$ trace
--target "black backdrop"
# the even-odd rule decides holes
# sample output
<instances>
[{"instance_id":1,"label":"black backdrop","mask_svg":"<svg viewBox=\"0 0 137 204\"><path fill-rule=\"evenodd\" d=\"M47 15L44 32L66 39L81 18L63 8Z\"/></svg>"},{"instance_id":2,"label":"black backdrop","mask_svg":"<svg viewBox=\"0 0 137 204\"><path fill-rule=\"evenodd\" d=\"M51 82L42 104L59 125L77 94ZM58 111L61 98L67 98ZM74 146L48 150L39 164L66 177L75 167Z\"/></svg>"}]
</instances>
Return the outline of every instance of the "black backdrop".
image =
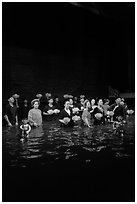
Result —
<instances>
[{"instance_id":1,"label":"black backdrop","mask_svg":"<svg viewBox=\"0 0 137 204\"><path fill-rule=\"evenodd\" d=\"M134 92L134 5L127 4L127 13L130 14L132 9L132 15L128 15L128 21L124 19L116 19L108 15L99 15L90 11L90 10L67 3L46 3L2 3L2 34L3 50L2 54L3 60L2 66L3 80L3 100L10 96L11 92L18 92L20 95L33 98L36 93L44 93L49 91L55 94L61 94L65 93L74 94L84 94L95 97L108 97L108 85L121 91L129 90ZM119 5L115 2L115 16Z\"/></svg>"}]
</instances>

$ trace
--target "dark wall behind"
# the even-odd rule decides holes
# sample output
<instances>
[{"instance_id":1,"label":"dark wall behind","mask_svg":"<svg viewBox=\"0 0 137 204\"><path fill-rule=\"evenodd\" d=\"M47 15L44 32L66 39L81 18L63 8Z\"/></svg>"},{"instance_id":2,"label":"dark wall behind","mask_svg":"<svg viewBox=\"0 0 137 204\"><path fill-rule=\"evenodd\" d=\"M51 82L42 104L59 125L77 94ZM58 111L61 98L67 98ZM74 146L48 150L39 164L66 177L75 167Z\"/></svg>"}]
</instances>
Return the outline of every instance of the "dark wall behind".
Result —
<instances>
[{"instance_id":1,"label":"dark wall behind","mask_svg":"<svg viewBox=\"0 0 137 204\"><path fill-rule=\"evenodd\" d=\"M44 93L49 91L55 94L63 94L67 93L78 94L83 94L94 96L106 97L108 94L108 86L111 85L112 87L122 91L129 89L133 89L135 83L130 79L133 78L133 68L129 69L131 62L129 64L129 54L131 55L130 62L133 56L129 50L129 44L131 49L133 52L133 42L132 44L128 41L133 35L130 36L128 32L124 32L130 29L122 22L108 17L95 14L85 9L77 7L68 3L3 3L3 23L2 28L3 36L3 48L2 53L3 61L2 65L3 81L3 98L7 98L11 93L15 91L30 98L34 96L37 92Z\"/></svg>"}]
</instances>

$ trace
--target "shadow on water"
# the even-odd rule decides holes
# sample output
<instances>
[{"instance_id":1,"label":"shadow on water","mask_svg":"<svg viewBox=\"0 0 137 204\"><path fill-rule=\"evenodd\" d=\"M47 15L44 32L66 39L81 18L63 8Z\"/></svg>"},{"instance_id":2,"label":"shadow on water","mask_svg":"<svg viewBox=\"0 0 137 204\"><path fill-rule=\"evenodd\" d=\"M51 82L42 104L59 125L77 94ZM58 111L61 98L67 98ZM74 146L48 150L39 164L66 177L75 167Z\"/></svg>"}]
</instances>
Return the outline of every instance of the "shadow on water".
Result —
<instances>
[{"instance_id":1,"label":"shadow on water","mask_svg":"<svg viewBox=\"0 0 137 204\"><path fill-rule=\"evenodd\" d=\"M124 127L124 135L115 135L112 128L112 124L103 126L96 126L90 129L79 125L75 126L72 128L61 128L57 121L44 122L42 127L32 129L32 130L28 139L21 142L18 135L18 128L14 127L10 128L3 128L3 174L3 201L80 201L128 201L134 201L134 137L135 133L134 126L134 117L128 118L128 122Z\"/></svg>"}]
</instances>

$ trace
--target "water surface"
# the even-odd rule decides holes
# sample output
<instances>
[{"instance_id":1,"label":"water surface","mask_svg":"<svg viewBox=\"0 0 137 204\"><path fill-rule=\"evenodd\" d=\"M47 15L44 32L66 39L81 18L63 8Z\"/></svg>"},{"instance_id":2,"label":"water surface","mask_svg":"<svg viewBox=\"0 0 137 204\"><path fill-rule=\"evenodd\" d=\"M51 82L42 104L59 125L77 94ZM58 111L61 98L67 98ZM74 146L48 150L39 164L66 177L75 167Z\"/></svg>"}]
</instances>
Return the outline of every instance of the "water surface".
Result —
<instances>
[{"instance_id":1,"label":"water surface","mask_svg":"<svg viewBox=\"0 0 137 204\"><path fill-rule=\"evenodd\" d=\"M96 126L89 128L79 125L62 129L57 121L44 121L41 127L32 129L32 130L28 139L22 142L19 140L18 129L17 127L9 128L5 127L3 129L3 197L4 201L134 201L134 137L135 133L134 126L134 117L132 116L128 118L128 123L123 128L124 134L115 134L112 127L112 124ZM22 198L21 193L24 188L27 190ZM43 185L45 185L46 197L44 195ZM32 195L28 192L31 188ZM15 197L15 191L19 193ZM100 197L96 196L100 192ZM70 190L70 196L67 196ZM48 191L51 187L52 191ZM115 191L115 196L112 195Z\"/></svg>"}]
</instances>

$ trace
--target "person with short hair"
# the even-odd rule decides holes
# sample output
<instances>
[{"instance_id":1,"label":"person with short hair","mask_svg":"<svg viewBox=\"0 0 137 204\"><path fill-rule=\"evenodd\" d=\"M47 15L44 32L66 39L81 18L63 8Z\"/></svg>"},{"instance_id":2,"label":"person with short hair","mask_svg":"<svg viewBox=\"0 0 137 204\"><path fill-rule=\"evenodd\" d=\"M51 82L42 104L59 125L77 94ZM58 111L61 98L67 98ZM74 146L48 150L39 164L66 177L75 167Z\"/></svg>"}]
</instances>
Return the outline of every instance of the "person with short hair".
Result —
<instances>
[{"instance_id":1,"label":"person with short hair","mask_svg":"<svg viewBox=\"0 0 137 204\"><path fill-rule=\"evenodd\" d=\"M59 113L61 111L57 109L55 109L55 106L53 104L53 100L51 97L48 101L48 105L45 106L43 110L43 115L45 116L46 120L49 120L47 121L55 119L55 115Z\"/></svg>"},{"instance_id":2,"label":"person with short hair","mask_svg":"<svg viewBox=\"0 0 137 204\"><path fill-rule=\"evenodd\" d=\"M31 130L31 126L27 123L29 122L27 118L25 118L22 120L22 124L20 125L21 133L21 140L23 140L28 137Z\"/></svg>"},{"instance_id":3,"label":"person with short hair","mask_svg":"<svg viewBox=\"0 0 137 204\"><path fill-rule=\"evenodd\" d=\"M116 97L115 103L110 106L109 110L114 112L113 119L114 121L118 121L118 118L121 117L123 121L124 119L124 108L121 104L121 99L119 96L117 99Z\"/></svg>"},{"instance_id":4,"label":"person with short hair","mask_svg":"<svg viewBox=\"0 0 137 204\"><path fill-rule=\"evenodd\" d=\"M103 100L102 99L98 99L97 103L97 107L95 108L94 109L93 113L94 125L98 125L106 123L105 122L104 113L103 104Z\"/></svg>"},{"instance_id":5,"label":"person with short hair","mask_svg":"<svg viewBox=\"0 0 137 204\"><path fill-rule=\"evenodd\" d=\"M70 103L67 99L67 101L65 101L64 108L61 112L59 116L59 123L60 121L61 125L66 126L73 126L74 125L74 121L72 120L73 114L71 109L70 108Z\"/></svg>"},{"instance_id":6,"label":"person with short hair","mask_svg":"<svg viewBox=\"0 0 137 204\"><path fill-rule=\"evenodd\" d=\"M14 104L14 98L12 97L11 96L8 100L8 104L5 109L5 112L4 117L6 121L8 126L11 127L14 125L18 125L18 119L17 112L17 108Z\"/></svg>"}]
</instances>

